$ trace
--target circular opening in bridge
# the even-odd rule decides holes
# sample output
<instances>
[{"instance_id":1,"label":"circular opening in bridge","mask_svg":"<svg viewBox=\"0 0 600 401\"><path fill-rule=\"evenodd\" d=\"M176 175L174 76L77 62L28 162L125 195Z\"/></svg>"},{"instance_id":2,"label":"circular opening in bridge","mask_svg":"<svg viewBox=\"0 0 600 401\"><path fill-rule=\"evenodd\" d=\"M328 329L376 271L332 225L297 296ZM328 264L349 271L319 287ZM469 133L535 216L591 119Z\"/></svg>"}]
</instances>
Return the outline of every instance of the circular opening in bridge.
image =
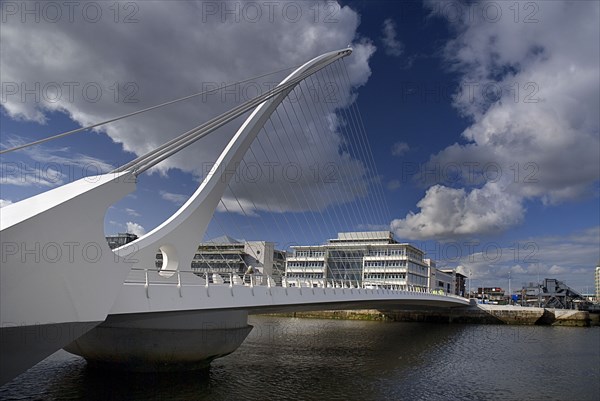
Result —
<instances>
[{"instance_id":1,"label":"circular opening in bridge","mask_svg":"<svg viewBox=\"0 0 600 401\"><path fill-rule=\"evenodd\" d=\"M162 255L162 265L159 274L164 277L171 277L175 272L178 268L178 258L176 250L173 245L164 245L159 248Z\"/></svg>"}]
</instances>

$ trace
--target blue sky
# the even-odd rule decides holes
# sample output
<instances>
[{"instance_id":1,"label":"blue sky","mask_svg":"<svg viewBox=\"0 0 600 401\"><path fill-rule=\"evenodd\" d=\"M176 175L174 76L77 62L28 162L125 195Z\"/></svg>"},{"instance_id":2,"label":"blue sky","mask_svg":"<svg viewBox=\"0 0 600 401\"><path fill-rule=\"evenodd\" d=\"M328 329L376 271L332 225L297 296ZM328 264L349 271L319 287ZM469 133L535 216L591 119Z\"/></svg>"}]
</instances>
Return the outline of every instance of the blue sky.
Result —
<instances>
[{"instance_id":1,"label":"blue sky","mask_svg":"<svg viewBox=\"0 0 600 401\"><path fill-rule=\"evenodd\" d=\"M423 2L277 2L271 16L267 7L257 2L261 14L241 3L144 2L120 3L119 13L96 2L103 15L96 19L76 8L70 21L65 9L59 18L39 2L32 15L2 4L2 147L9 147L203 90L207 84L230 82L295 65L326 51L353 45L355 52L347 61L351 83L369 140L377 176L358 148L347 160L340 156L341 124L322 144L307 148L322 166L331 161L349 178L358 178L351 187L317 185L313 182L241 184L232 187L245 206L243 216L230 192L223 199L229 211L219 208L206 238L227 234L239 238L272 240L280 245L321 243L341 230L373 228L394 230L397 239L417 244L442 265L460 268L482 284L505 286L509 270L516 285L542 277L559 277L581 290L593 284L593 269L600 258L600 217L598 205L600 170L598 109L600 102L598 2ZM77 178L122 164L234 105L239 99L209 96L47 144L2 156L2 204L18 201ZM139 179L138 191L107 210L105 233L149 231L173 213L197 187L204 163L212 161L225 144L230 128L173 158ZM316 201L303 205L288 194L298 188ZM350 92L339 90L341 103L348 105ZM277 82L281 74L259 81L260 85ZM352 108L343 108L336 113L342 120ZM53 96L56 84L61 88L61 96ZM371 193L382 191L385 202ZM362 197L364 187L371 195Z\"/></svg>"}]
</instances>

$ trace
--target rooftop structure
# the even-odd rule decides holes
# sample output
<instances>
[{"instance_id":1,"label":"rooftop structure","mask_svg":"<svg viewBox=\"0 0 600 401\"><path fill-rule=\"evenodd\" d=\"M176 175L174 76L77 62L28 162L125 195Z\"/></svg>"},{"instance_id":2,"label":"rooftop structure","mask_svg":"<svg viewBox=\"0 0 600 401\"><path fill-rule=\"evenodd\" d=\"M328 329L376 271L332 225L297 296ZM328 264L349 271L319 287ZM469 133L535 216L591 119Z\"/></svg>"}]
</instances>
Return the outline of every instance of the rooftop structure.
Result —
<instances>
[{"instance_id":1,"label":"rooftop structure","mask_svg":"<svg viewBox=\"0 0 600 401\"><path fill-rule=\"evenodd\" d=\"M111 250L120 247L137 239L139 237L135 234L129 233L117 233L119 234L106 236L106 239Z\"/></svg>"}]
</instances>

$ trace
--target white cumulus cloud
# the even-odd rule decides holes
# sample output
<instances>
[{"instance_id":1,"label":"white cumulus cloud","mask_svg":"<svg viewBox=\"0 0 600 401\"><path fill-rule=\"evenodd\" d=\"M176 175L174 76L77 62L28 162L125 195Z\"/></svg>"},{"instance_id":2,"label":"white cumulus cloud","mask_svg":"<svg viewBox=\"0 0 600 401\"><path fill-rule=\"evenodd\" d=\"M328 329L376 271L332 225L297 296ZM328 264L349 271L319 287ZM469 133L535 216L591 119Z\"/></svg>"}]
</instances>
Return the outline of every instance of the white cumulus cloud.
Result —
<instances>
[{"instance_id":1,"label":"white cumulus cloud","mask_svg":"<svg viewBox=\"0 0 600 401\"><path fill-rule=\"evenodd\" d=\"M457 267L462 273L473 278L473 287L484 285L489 286L501 285L503 287L507 285L509 273L512 281L512 289L520 288L522 284L533 282L547 278L555 278L562 280L579 291L588 292L582 288L592 289L590 285L593 281L594 269L600 257L600 251L598 247L600 240L600 226L595 226L558 237L545 236L517 239L506 247L494 242L484 242L474 241L470 243L473 252L466 252L456 255L454 251L457 245L464 242L449 242L438 247L439 253L431 256L439 260L441 265L452 268Z\"/></svg>"},{"instance_id":2,"label":"white cumulus cloud","mask_svg":"<svg viewBox=\"0 0 600 401\"><path fill-rule=\"evenodd\" d=\"M368 62L375 49L371 42L357 37L359 15L349 7L330 2L277 2L270 5L253 3L262 10L259 17L247 15L240 3L187 1L183 2L139 2L133 23L115 23L111 9L105 8L102 18L94 24L81 19L71 23L66 17L55 23L30 19L24 24L18 16L8 16L2 27L2 59L0 63L3 81L33 87L61 89L61 96L42 90L39 100L30 95L23 100L21 93L7 94L2 106L9 117L45 123L50 112L63 112L80 125L87 125L183 96L280 69L299 65L320 54L352 45L355 51L345 62L352 87L365 84L371 73ZM298 104L288 104L287 112L294 118L293 106L301 122L285 123L288 128L295 126L291 141L281 143L272 137L273 147L263 138L262 148L253 148L259 164L276 162L275 157L285 158L284 149L299 153L291 156L305 175L295 183L295 191L304 190L310 203L285 198L280 187L288 188L282 171L276 171L277 183L264 178L256 182L232 182L232 189L237 197L261 210L321 210L332 202L343 203L367 193L369 169L348 152L343 132L349 124L326 99L347 106L357 98L348 88L327 84L345 82L346 76L336 66L296 90L295 96L309 96L313 84L319 97L305 113L314 115L314 123L306 125ZM284 77L284 72L232 88L228 91L209 95L105 126L100 129L134 156L144 154L171 139L271 87ZM163 162L155 169L166 175L173 167L201 178L241 123L239 119ZM317 159L323 174L328 174L327 162L337 167L337 182L360 182L337 195L340 185L323 185L323 180L308 180ZM314 9L336 9L328 18L315 18ZM298 17L285 14L284 10L298 10ZM327 129L322 129L321 121L331 121ZM221 12L232 7L239 12ZM171 201L180 203L182 199L169 197ZM250 153L247 158L253 162L254 156ZM281 110L284 121L288 115Z\"/></svg>"},{"instance_id":3,"label":"white cumulus cloud","mask_svg":"<svg viewBox=\"0 0 600 401\"><path fill-rule=\"evenodd\" d=\"M496 21L488 21L477 18L454 18L447 22L456 34L444 47L445 59L460 76L459 90L454 96L454 107L473 123L461 134L465 143L451 145L431 157L428 164L429 171L436 166L458 166L461 178L450 186L465 185L462 189L447 188L441 178L430 184L441 184L430 189L419 203L421 210L391 223L398 235L413 238L477 234L502 231L523 221L525 199L530 199L549 204L570 201L586 196L594 196L593 188L600 178L600 131L599 127L600 91L599 61L600 31L598 22L600 2L538 2L537 23L516 22L503 2L476 2L462 5L465 17L489 5L504 7L506 13ZM440 11L439 2L430 2L434 14Z\"/></svg>"},{"instance_id":4,"label":"white cumulus cloud","mask_svg":"<svg viewBox=\"0 0 600 401\"><path fill-rule=\"evenodd\" d=\"M392 220L391 229L401 238L421 239L436 238L444 239L471 235L475 233L481 234L498 232L521 222L525 211L518 198L503 191L501 187L493 183L489 183L480 189L476 188L469 191L462 188L457 189L438 185L430 187L423 198L416 204L420 209L419 213L409 213L405 218Z\"/></svg>"},{"instance_id":5,"label":"white cumulus cloud","mask_svg":"<svg viewBox=\"0 0 600 401\"><path fill-rule=\"evenodd\" d=\"M137 235L139 237L145 234L146 232L145 228L141 225L137 223L129 221L126 224L126 231L129 233Z\"/></svg>"}]
</instances>

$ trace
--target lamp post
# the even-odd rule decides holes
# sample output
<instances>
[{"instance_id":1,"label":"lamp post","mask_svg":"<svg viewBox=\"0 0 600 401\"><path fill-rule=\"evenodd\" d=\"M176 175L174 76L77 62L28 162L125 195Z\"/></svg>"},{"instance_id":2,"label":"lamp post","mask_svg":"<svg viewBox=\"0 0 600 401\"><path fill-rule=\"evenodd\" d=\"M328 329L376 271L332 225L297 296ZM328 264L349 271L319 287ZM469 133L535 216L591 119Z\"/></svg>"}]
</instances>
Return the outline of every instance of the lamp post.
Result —
<instances>
[{"instance_id":1,"label":"lamp post","mask_svg":"<svg viewBox=\"0 0 600 401\"><path fill-rule=\"evenodd\" d=\"M471 279L472 274L472 270L469 270L469 299L471 299L471 287L472 277Z\"/></svg>"},{"instance_id":2,"label":"lamp post","mask_svg":"<svg viewBox=\"0 0 600 401\"><path fill-rule=\"evenodd\" d=\"M508 276L508 290L509 300L509 304L512 304L512 299L511 282L511 273L509 269Z\"/></svg>"},{"instance_id":3,"label":"lamp post","mask_svg":"<svg viewBox=\"0 0 600 401\"><path fill-rule=\"evenodd\" d=\"M538 303L538 307L541 307L541 291L540 272L540 265L538 262L537 267L537 291Z\"/></svg>"}]
</instances>

